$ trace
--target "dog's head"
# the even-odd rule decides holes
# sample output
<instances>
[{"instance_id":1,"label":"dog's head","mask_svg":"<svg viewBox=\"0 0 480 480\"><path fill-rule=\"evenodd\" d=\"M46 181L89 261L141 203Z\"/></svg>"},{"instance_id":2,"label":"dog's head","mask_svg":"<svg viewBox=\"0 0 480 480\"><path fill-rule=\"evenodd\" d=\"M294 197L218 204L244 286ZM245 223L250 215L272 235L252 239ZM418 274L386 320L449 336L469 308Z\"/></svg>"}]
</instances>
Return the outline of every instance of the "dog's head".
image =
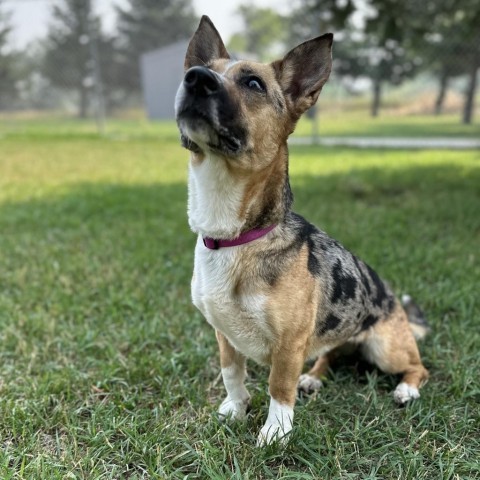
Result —
<instances>
[{"instance_id":1,"label":"dog's head","mask_svg":"<svg viewBox=\"0 0 480 480\"><path fill-rule=\"evenodd\" d=\"M279 146L284 144L300 116L315 103L321 90L331 71L331 50L333 35L327 34L305 42L294 48L281 59L269 64L247 61L232 61L217 30L207 16L203 16L198 28L190 42L185 59L185 77L178 90L175 102L176 119L182 136L183 145L200 156L212 153L232 160L237 166L255 170L268 164L278 152Z\"/></svg>"}]
</instances>

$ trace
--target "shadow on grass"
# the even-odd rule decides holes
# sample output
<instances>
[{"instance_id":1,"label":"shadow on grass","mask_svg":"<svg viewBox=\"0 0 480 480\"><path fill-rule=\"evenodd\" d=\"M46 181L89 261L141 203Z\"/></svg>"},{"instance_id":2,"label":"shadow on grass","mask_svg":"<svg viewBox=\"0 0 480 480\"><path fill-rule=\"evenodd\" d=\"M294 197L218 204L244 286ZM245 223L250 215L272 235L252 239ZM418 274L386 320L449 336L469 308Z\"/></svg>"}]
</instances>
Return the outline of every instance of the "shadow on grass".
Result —
<instances>
[{"instance_id":1,"label":"shadow on grass","mask_svg":"<svg viewBox=\"0 0 480 480\"><path fill-rule=\"evenodd\" d=\"M358 254L373 266L398 289L418 290L427 297L430 284L444 281L470 284L472 275L478 275L474 261L477 252L480 227L480 169L466 171L453 165L397 169L354 169L344 174L292 177L292 183L296 199L295 210L339 240L348 248ZM72 186L65 195L0 205L1 252L8 268L37 268L40 283L42 265L48 270L54 262L72 263L79 270L85 270L84 281L88 281L87 267L93 265L108 272L115 266L117 281L131 272L156 269L159 275L166 275L170 281L162 286L168 290L183 283L188 286L192 263L195 238L188 228L186 211L187 193L185 184L149 185L81 184ZM105 274L106 282L111 275Z\"/></svg>"},{"instance_id":2,"label":"shadow on grass","mask_svg":"<svg viewBox=\"0 0 480 480\"><path fill-rule=\"evenodd\" d=\"M480 218L480 169L466 172L454 165L398 169L386 168L355 169L343 174L312 176L296 176L292 178L296 210L353 249L378 243L394 247L399 241L399 236L410 246L420 250L426 245L419 245L418 241L441 240L447 238L454 242L468 245L479 232ZM99 256L117 245L124 245L126 249L122 254L135 254L135 249L150 247L158 253L165 252L169 255L182 254L182 250L193 247L195 237L189 232L186 213L187 193L185 184L138 185L88 184L73 185L66 194L16 203L6 203L0 206L0 226L3 238L10 238L15 244L15 239L30 234L39 241L50 239L52 235L67 232L71 235L79 235L96 249L96 239L103 239L102 245L107 251L98 251ZM368 247L369 254L375 258L374 248ZM301 150L294 153L298 156L302 154Z\"/></svg>"},{"instance_id":3,"label":"shadow on grass","mask_svg":"<svg viewBox=\"0 0 480 480\"><path fill-rule=\"evenodd\" d=\"M127 227L132 221L136 223L142 219L148 220L155 219L170 223L173 219L180 224L182 219L186 221L186 204L187 192L186 185L182 184L164 185L165 184L133 185L102 183L85 183L83 184L73 184L66 193L62 193L57 196L52 195L39 199L33 199L17 203L6 203L0 206L0 221L4 229L12 227L12 232L27 230L31 228L47 229L52 228L71 228L94 227L98 224L105 227L123 224Z\"/></svg>"}]
</instances>

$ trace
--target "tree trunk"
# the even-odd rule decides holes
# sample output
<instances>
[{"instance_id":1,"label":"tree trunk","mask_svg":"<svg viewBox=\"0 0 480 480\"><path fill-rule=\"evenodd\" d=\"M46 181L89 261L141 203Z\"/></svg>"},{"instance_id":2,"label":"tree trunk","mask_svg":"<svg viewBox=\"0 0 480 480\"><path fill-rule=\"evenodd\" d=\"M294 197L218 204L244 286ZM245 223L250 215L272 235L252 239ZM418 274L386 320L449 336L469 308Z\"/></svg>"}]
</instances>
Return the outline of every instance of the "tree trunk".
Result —
<instances>
[{"instance_id":1,"label":"tree trunk","mask_svg":"<svg viewBox=\"0 0 480 480\"><path fill-rule=\"evenodd\" d=\"M469 77L468 84L465 96L465 101L463 115L463 124L471 124L472 122L474 109L475 97L478 75L478 70L480 66L480 55L476 54L473 59L471 72Z\"/></svg>"},{"instance_id":2,"label":"tree trunk","mask_svg":"<svg viewBox=\"0 0 480 480\"><path fill-rule=\"evenodd\" d=\"M86 87L82 84L79 87L79 97L80 95L79 104L79 110L78 114L79 118L85 118L87 117L88 105L88 91Z\"/></svg>"},{"instance_id":3,"label":"tree trunk","mask_svg":"<svg viewBox=\"0 0 480 480\"><path fill-rule=\"evenodd\" d=\"M379 113L379 111L381 100L381 96L382 84L381 79L378 78L374 80L373 89L373 99L371 109L371 116L373 117L377 117Z\"/></svg>"},{"instance_id":4,"label":"tree trunk","mask_svg":"<svg viewBox=\"0 0 480 480\"><path fill-rule=\"evenodd\" d=\"M440 77L440 81L438 94L435 103L434 115L439 115L442 113L443 107L444 102L448 86L449 77L446 71L442 70Z\"/></svg>"}]
</instances>

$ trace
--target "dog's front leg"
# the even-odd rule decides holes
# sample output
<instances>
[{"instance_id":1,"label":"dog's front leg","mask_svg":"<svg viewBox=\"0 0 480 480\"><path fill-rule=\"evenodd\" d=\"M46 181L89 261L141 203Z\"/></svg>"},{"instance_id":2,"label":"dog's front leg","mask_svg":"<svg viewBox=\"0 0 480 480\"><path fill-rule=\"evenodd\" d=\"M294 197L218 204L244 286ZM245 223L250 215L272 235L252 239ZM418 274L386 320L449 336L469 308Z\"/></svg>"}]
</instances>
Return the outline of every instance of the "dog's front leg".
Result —
<instances>
[{"instance_id":1,"label":"dog's front leg","mask_svg":"<svg viewBox=\"0 0 480 480\"><path fill-rule=\"evenodd\" d=\"M223 381L228 395L219 407L219 413L222 418L237 419L243 419L246 415L247 410L250 400L250 396L244 384L246 376L246 360L245 356L236 350L222 333L216 330L216 335L220 352L220 358Z\"/></svg>"},{"instance_id":2,"label":"dog's front leg","mask_svg":"<svg viewBox=\"0 0 480 480\"><path fill-rule=\"evenodd\" d=\"M294 405L296 397L297 383L302 370L305 358L304 350L303 346L298 348L290 344L289 348L283 348L276 352L272 356L272 363L269 381L269 392L271 397L268 416L266 422L262 428L258 437L257 444L259 446L268 445L275 441L286 442L286 436L293 426Z\"/></svg>"}]
</instances>

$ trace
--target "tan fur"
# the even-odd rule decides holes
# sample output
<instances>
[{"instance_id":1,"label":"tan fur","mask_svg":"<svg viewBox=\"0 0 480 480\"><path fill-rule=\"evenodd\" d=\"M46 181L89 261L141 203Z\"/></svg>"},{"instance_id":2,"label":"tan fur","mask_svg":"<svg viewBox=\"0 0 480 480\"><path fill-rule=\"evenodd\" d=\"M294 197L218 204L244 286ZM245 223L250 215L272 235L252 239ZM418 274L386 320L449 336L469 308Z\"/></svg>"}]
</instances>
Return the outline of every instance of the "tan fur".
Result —
<instances>
[{"instance_id":1,"label":"tan fur","mask_svg":"<svg viewBox=\"0 0 480 480\"><path fill-rule=\"evenodd\" d=\"M379 322L369 331L364 335L361 348L366 358L376 365L385 372L395 374L404 374L402 381L418 389L428 378L428 371L423 367L417 345L408 321L408 319L402 307L398 303L395 309L388 318Z\"/></svg>"},{"instance_id":2,"label":"tan fur","mask_svg":"<svg viewBox=\"0 0 480 480\"><path fill-rule=\"evenodd\" d=\"M244 365L245 361L245 357L241 353L234 349L223 334L217 330L215 331L220 354L221 367L226 368L230 367L234 364Z\"/></svg>"},{"instance_id":3,"label":"tan fur","mask_svg":"<svg viewBox=\"0 0 480 480\"><path fill-rule=\"evenodd\" d=\"M244 192L244 197L238 214L240 218L257 218L264 208L265 205L276 205L278 209L275 215L281 215L280 209L282 205L281 198L282 194L281 187L286 176L286 170L284 162L281 157L286 155L282 148L277 154L277 158L254 176L251 176L248 180ZM250 227L247 220L247 228Z\"/></svg>"},{"instance_id":4,"label":"tan fur","mask_svg":"<svg viewBox=\"0 0 480 480\"><path fill-rule=\"evenodd\" d=\"M280 402L293 407L295 399L298 380L306 358L311 352L311 342L315 326L315 317L318 304L319 292L317 282L309 273L307 267L308 249L304 246L290 268L271 292L268 305L269 321L275 336L275 344L270 358L272 367L269 380L269 387L271 396ZM296 288L292 289L293 284Z\"/></svg>"},{"instance_id":5,"label":"tan fur","mask_svg":"<svg viewBox=\"0 0 480 480\"><path fill-rule=\"evenodd\" d=\"M366 358L386 373L397 374L403 374L402 381L416 388L420 388L428 378L428 372L423 366L415 339L410 324L402 307L398 304L389 317L379 322L370 330L357 335L354 340L330 351L326 354L318 357L314 365L307 373L313 377L319 379L326 374L330 364L341 355L352 354L359 345Z\"/></svg>"},{"instance_id":6,"label":"tan fur","mask_svg":"<svg viewBox=\"0 0 480 480\"><path fill-rule=\"evenodd\" d=\"M308 250L304 245L289 269L279 280L270 293L268 303L269 321L277 338L277 342L288 344L295 338L299 337L303 339L305 351L307 347L307 339L312 336L315 325L315 316L319 293L315 280L309 273L307 267ZM292 289L293 284L296 288Z\"/></svg>"},{"instance_id":7,"label":"tan fur","mask_svg":"<svg viewBox=\"0 0 480 480\"><path fill-rule=\"evenodd\" d=\"M283 348L281 343L277 346L281 347L275 351L271 358L272 364L269 379L269 390L271 397L280 403L293 407L295 402L298 380L304 364L305 358L305 344L299 339L293 339L294 343L288 345L288 348Z\"/></svg>"},{"instance_id":8,"label":"tan fur","mask_svg":"<svg viewBox=\"0 0 480 480\"><path fill-rule=\"evenodd\" d=\"M323 355L318 357L313 366L308 372L308 376L309 375L315 378L320 379L327 374L330 363L330 355L326 354L328 355Z\"/></svg>"}]
</instances>

